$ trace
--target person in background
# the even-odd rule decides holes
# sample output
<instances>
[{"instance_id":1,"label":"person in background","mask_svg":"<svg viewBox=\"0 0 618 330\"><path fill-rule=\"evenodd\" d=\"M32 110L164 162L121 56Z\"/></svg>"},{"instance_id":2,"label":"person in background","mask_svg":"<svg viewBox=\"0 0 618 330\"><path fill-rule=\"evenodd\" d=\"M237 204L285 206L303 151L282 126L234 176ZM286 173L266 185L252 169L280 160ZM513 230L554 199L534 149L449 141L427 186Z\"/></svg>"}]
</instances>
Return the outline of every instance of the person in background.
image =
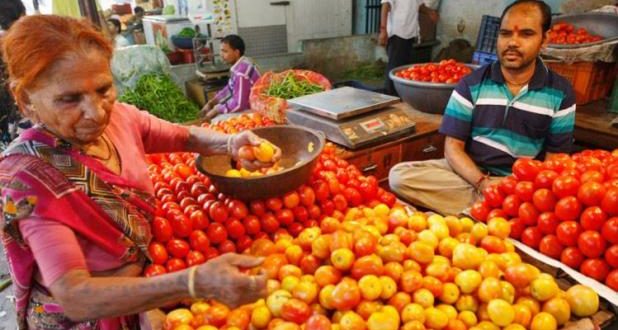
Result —
<instances>
[{"instance_id":1,"label":"person in background","mask_svg":"<svg viewBox=\"0 0 618 330\"><path fill-rule=\"evenodd\" d=\"M418 20L419 11L425 11L436 23L438 19L437 11L431 9L424 4L422 0L381 0L380 32L378 41L381 46L385 46L388 58L387 68L386 66L385 92L390 95L397 95L392 81L388 75L391 70L400 66L412 63L412 46L419 41L420 31Z\"/></svg>"},{"instance_id":2,"label":"person in background","mask_svg":"<svg viewBox=\"0 0 618 330\"><path fill-rule=\"evenodd\" d=\"M214 98L206 103L202 109L200 115L203 119L210 120L220 114L226 114L233 113L245 110L249 108L249 97L252 86L260 78L260 73L250 58L244 56L245 48L244 41L237 35L228 35L221 40L220 57L227 63L232 66L230 69L230 78L227 85L216 94Z\"/></svg>"},{"instance_id":3,"label":"person in background","mask_svg":"<svg viewBox=\"0 0 618 330\"><path fill-rule=\"evenodd\" d=\"M8 79L4 63L0 57L0 142L7 144L14 139L17 135L18 128L21 117L14 100L9 90ZM20 0L2 0L0 3L0 44L3 36L13 23L26 14L26 10L23 4ZM28 122L26 121L21 125L27 127Z\"/></svg>"},{"instance_id":4,"label":"person in background","mask_svg":"<svg viewBox=\"0 0 618 330\"><path fill-rule=\"evenodd\" d=\"M576 109L574 92L569 82L546 67L539 54L547 39L547 33L551 25L551 9L545 2L537 0L517 0L502 12L497 44L498 61L480 68L462 79L455 88L446 107L440 130L445 136L445 159L401 163L390 169L389 180L391 189L405 200L447 215L458 215L473 203L490 183L492 177L509 176L513 163L519 158L550 158L556 153L567 153L571 150Z\"/></svg>"},{"instance_id":5,"label":"person in background","mask_svg":"<svg viewBox=\"0 0 618 330\"><path fill-rule=\"evenodd\" d=\"M145 15L145 11L142 7L138 6L137 5L134 9L134 14L127 22L128 30L142 30L143 28L142 22L143 18Z\"/></svg>"},{"instance_id":6,"label":"person in background","mask_svg":"<svg viewBox=\"0 0 618 330\"><path fill-rule=\"evenodd\" d=\"M34 127L22 133L0 156L0 213L0 232L14 285L18 330L37 329L126 330L141 329L138 314L190 298L215 299L231 307L251 303L266 295L266 276L244 274L240 268L253 268L263 263L261 258L231 253L211 259L207 262L169 273L159 268L157 276L144 277L145 266L153 261L148 250L152 237L151 226L155 213L154 188L147 172L146 153L192 152L205 155L226 154L243 163L242 167L259 168L273 164L239 159L238 150L249 145L256 146L265 141L248 130L231 136L196 126L183 126L167 122L129 105L117 101L110 64L113 53L112 42L87 21L52 15L25 16L17 21L3 38L2 53L9 75L11 91L21 111L35 123ZM281 150L277 147L272 161L280 160Z\"/></svg>"},{"instance_id":7,"label":"person in background","mask_svg":"<svg viewBox=\"0 0 618 330\"><path fill-rule=\"evenodd\" d=\"M110 36L113 42L115 48L119 48L126 47L132 44L121 34L121 24L119 20L115 18L109 18L106 22Z\"/></svg>"}]
</instances>

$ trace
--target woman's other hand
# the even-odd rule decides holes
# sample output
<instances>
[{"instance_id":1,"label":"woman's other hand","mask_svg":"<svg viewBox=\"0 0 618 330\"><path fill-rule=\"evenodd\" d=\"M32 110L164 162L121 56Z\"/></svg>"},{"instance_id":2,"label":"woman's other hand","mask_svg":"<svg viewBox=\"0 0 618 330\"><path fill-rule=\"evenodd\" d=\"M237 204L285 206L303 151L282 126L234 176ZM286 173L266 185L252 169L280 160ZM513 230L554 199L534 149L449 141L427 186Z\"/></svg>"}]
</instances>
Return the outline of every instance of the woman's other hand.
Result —
<instances>
[{"instance_id":1,"label":"woman's other hand","mask_svg":"<svg viewBox=\"0 0 618 330\"><path fill-rule=\"evenodd\" d=\"M200 297L212 298L232 308L251 303L267 296L267 288L266 286L267 278L265 274L259 275L251 275L243 273L241 270L256 267L262 264L263 258L232 253L228 253L213 259L198 267L195 277L195 284L196 294Z\"/></svg>"},{"instance_id":2,"label":"woman's other hand","mask_svg":"<svg viewBox=\"0 0 618 330\"><path fill-rule=\"evenodd\" d=\"M271 167L275 163L281 159L281 149L270 142L258 136L250 131L244 131L231 137L229 151L233 159L240 162L242 167L248 170L253 171L260 168L267 167ZM273 149L273 155L270 162L263 162L256 159L249 159L241 158L239 154L240 149L245 146L258 147L263 143L269 143Z\"/></svg>"}]
</instances>

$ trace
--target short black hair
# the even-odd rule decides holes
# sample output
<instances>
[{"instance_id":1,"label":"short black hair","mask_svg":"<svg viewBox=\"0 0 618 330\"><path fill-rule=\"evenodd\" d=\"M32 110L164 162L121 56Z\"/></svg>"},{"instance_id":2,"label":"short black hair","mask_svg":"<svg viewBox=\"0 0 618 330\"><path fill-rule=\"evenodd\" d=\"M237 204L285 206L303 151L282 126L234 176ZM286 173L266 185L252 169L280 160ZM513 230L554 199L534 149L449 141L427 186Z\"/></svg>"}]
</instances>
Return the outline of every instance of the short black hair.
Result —
<instances>
[{"instance_id":1,"label":"short black hair","mask_svg":"<svg viewBox=\"0 0 618 330\"><path fill-rule=\"evenodd\" d=\"M230 46L231 48L235 50L239 50L241 56L243 56L245 51L245 45L243 40L240 36L233 34L225 36L221 41L221 42L226 44Z\"/></svg>"},{"instance_id":2,"label":"short black hair","mask_svg":"<svg viewBox=\"0 0 618 330\"><path fill-rule=\"evenodd\" d=\"M119 20L114 18L109 18L107 21L111 23L115 26L117 33L120 33L121 31L121 24Z\"/></svg>"},{"instance_id":3,"label":"short black hair","mask_svg":"<svg viewBox=\"0 0 618 330\"><path fill-rule=\"evenodd\" d=\"M21 0L0 0L0 29L8 30L13 23L18 20L21 16L25 15L26 11L24 6Z\"/></svg>"},{"instance_id":4,"label":"short black hair","mask_svg":"<svg viewBox=\"0 0 618 330\"><path fill-rule=\"evenodd\" d=\"M136 6L134 9L134 13L136 14L143 13L145 12L144 8L143 8L140 6Z\"/></svg>"},{"instance_id":5,"label":"short black hair","mask_svg":"<svg viewBox=\"0 0 618 330\"><path fill-rule=\"evenodd\" d=\"M500 18L500 24L502 24L503 19L507 12L514 7L519 5L528 4L536 6L541 11L542 19L542 29L543 33L547 32L550 29L552 20L552 15L550 6L541 0L516 0L505 8Z\"/></svg>"}]
</instances>

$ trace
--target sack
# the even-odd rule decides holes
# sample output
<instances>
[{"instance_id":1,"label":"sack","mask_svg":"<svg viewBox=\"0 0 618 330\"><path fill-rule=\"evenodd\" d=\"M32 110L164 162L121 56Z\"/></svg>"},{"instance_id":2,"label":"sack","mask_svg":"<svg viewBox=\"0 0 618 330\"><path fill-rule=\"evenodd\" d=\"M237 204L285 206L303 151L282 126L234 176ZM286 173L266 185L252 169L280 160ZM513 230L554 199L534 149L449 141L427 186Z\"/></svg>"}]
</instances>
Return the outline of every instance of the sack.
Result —
<instances>
[{"instance_id":1,"label":"sack","mask_svg":"<svg viewBox=\"0 0 618 330\"><path fill-rule=\"evenodd\" d=\"M277 123L282 124L286 122L285 112L288 107L286 99L265 95L272 83L280 82L289 74L293 74L296 80L300 81L304 80L310 83L319 85L325 90L330 90L332 86L329 80L321 74L307 70L288 70L278 73L268 72L261 76L252 87L249 100L251 109L261 114L266 116Z\"/></svg>"}]
</instances>

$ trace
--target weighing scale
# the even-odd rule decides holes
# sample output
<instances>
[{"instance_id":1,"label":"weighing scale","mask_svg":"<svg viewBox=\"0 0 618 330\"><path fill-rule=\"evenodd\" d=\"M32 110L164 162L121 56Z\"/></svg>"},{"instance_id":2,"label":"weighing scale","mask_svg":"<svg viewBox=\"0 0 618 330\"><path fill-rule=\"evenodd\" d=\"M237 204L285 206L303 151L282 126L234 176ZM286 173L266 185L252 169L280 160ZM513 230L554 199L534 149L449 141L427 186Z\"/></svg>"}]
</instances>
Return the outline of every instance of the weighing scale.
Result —
<instances>
[{"instance_id":1,"label":"weighing scale","mask_svg":"<svg viewBox=\"0 0 618 330\"><path fill-rule=\"evenodd\" d=\"M391 107L392 104L400 102L400 98L369 91L348 87L339 88L288 100L288 102L292 107L286 111L288 122L324 132L327 139L350 149L356 149L399 138L414 132L416 123L412 121L410 112L406 109Z\"/></svg>"}]
</instances>

